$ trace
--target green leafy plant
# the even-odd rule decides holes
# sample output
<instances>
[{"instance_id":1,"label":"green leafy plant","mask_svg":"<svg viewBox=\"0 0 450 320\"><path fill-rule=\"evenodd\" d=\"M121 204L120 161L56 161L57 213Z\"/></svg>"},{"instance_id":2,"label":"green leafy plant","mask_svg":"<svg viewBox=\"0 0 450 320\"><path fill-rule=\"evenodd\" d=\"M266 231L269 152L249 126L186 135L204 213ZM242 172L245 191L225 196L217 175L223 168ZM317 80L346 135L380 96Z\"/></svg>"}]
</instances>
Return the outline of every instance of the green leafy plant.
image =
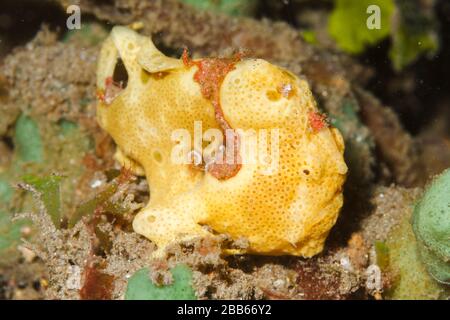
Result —
<instances>
[{"instance_id":1,"label":"green leafy plant","mask_svg":"<svg viewBox=\"0 0 450 320\"><path fill-rule=\"evenodd\" d=\"M131 179L128 172L122 172L114 170L106 173L109 178L114 179L107 185L105 189L98 193L92 198L78 206L74 213L69 220L69 227L73 227L78 221L84 217L89 217L93 215L96 210L100 208L102 212L107 212L116 215L122 215L130 211L130 208L123 202L112 198L119 191L119 187Z\"/></svg>"},{"instance_id":2,"label":"green leafy plant","mask_svg":"<svg viewBox=\"0 0 450 320\"><path fill-rule=\"evenodd\" d=\"M53 222L56 227L60 227L61 221L61 205L60 184L62 177L53 175L44 177L40 177L30 175L23 177L23 181L28 185L35 191L42 202L47 212L50 216Z\"/></svg>"},{"instance_id":3,"label":"green leafy plant","mask_svg":"<svg viewBox=\"0 0 450 320\"><path fill-rule=\"evenodd\" d=\"M329 20L329 33L335 40L338 46L343 50L349 53L356 54L363 52L367 46L374 45L389 35L391 30L391 17L395 7L393 0L336 0L334 9L331 14ZM381 22L380 29L369 29L366 24L368 16L367 9L370 5L376 5L380 7L381 13Z\"/></svg>"},{"instance_id":4,"label":"green leafy plant","mask_svg":"<svg viewBox=\"0 0 450 320\"><path fill-rule=\"evenodd\" d=\"M439 46L435 31L435 27L432 21L432 15L423 12L417 0L361 0L357 1L349 0L335 0L335 6L329 18L328 30L331 37L335 40L338 47L348 53L353 54L360 54L368 47L373 46L390 37L392 42L389 54L392 63L395 70L399 71L415 61L418 57L424 54L433 54L437 51ZM372 5L380 7L380 29L369 29L366 24L367 20L372 13L368 13L367 8Z\"/></svg>"}]
</instances>

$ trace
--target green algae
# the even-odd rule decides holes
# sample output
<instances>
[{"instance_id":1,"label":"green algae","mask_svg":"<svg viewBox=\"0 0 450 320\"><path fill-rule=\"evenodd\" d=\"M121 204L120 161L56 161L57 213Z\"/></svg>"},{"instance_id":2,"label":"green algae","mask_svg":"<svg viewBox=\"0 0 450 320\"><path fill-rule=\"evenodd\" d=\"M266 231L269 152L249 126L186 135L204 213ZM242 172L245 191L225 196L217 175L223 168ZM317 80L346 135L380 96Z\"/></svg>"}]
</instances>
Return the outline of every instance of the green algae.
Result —
<instances>
[{"instance_id":1,"label":"green algae","mask_svg":"<svg viewBox=\"0 0 450 320\"><path fill-rule=\"evenodd\" d=\"M436 26L432 18L423 14L417 9L418 5L417 1L409 0L397 0L398 12L400 13L399 22L392 32L392 46L389 55L395 70L399 71L415 61L420 56L424 54L431 55L435 54L439 48L439 42L435 32Z\"/></svg>"},{"instance_id":2,"label":"green algae","mask_svg":"<svg viewBox=\"0 0 450 320\"><path fill-rule=\"evenodd\" d=\"M329 23L328 30L330 34L335 40L339 48L349 53L356 54L362 53L368 46L374 45L388 36L391 30L391 17L395 7L393 0L361 0L357 1L351 0L336 0L334 9L329 18ZM367 8L372 5L377 5L380 9L380 29L369 29L366 24L368 17Z\"/></svg>"},{"instance_id":3,"label":"green algae","mask_svg":"<svg viewBox=\"0 0 450 320\"><path fill-rule=\"evenodd\" d=\"M149 268L144 268L139 270L129 279L125 297L126 300L197 300L195 292L192 286L192 271L187 265L179 264L170 270L173 277L173 283L165 286L158 286L153 283L149 276Z\"/></svg>"},{"instance_id":4,"label":"green algae","mask_svg":"<svg viewBox=\"0 0 450 320\"><path fill-rule=\"evenodd\" d=\"M31 222L26 219L21 219L16 221L12 221L10 214L0 210L0 265L7 265L13 261L18 255L17 246L21 243L22 235L22 230L25 226L29 226Z\"/></svg>"},{"instance_id":5,"label":"green algae","mask_svg":"<svg viewBox=\"0 0 450 320\"><path fill-rule=\"evenodd\" d=\"M412 222L414 232L417 239L420 255L430 274L437 280L443 283L450 284L450 169L448 169L439 176L434 179L431 184L426 190L423 196L416 205L413 213Z\"/></svg>"},{"instance_id":6,"label":"green algae","mask_svg":"<svg viewBox=\"0 0 450 320\"><path fill-rule=\"evenodd\" d=\"M51 175L53 176L40 177L29 175L22 178L25 183L29 185L37 192L40 199L45 208L47 214L49 214L55 227L59 228L61 224L61 204L60 183L63 177Z\"/></svg>"},{"instance_id":7,"label":"green algae","mask_svg":"<svg viewBox=\"0 0 450 320\"><path fill-rule=\"evenodd\" d=\"M395 70L400 71L413 62L422 55L427 54L431 55L436 53L439 46L432 17L423 13L416 8L421 5L415 0L361 0L357 1L349 0L335 0L335 6L329 18L328 31L331 37L335 40L338 47L349 54L360 54L370 47L378 44L387 38L391 38L391 46L389 56ZM380 28L369 28L366 24L372 12L367 12L368 7L374 5L378 6L380 10Z\"/></svg>"},{"instance_id":8,"label":"green algae","mask_svg":"<svg viewBox=\"0 0 450 320\"><path fill-rule=\"evenodd\" d=\"M183 2L193 6L198 9L203 10L210 10L215 12L219 12L234 16L252 16L254 13L258 3L258 0L182 0Z\"/></svg>"},{"instance_id":9,"label":"green algae","mask_svg":"<svg viewBox=\"0 0 450 320\"><path fill-rule=\"evenodd\" d=\"M10 201L12 198L14 192L8 181L6 180L0 175L0 202L6 203Z\"/></svg>"},{"instance_id":10,"label":"green algae","mask_svg":"<svg viewBox=\"0 0 450 320\"><path fill-rule=\"evenodd\" d=\"M88 22L82 24L81 29L70 30L65 33L61 41L65 43L68 42L73 41L77 42L86 47L92 46L100 43L107 37L108 33L108 29L101 25L97 23Z\"/></svg>"},{"instance_id":11,"label":"green algae","mask_svg":"<svg viewBox=\"0 0 450 320\"><path fill-rule=\"evenodd\" d=\"M43 151L43 147L42 140L39 128L36 122L31 118L23 114L18 118L16 123L15 130L15 134L14 141L16 148L17 156L21 161L30 162L42 162L44 158Z\"/></svg>"},{"instance_id":12,"label":"green algae","mask_svg":"<svg viewBox=\"0 0 450 320\"><path fill-rule=\"evenodd\" d=\"M390 274L393 280L393 286L385 292L386 299L401 300L427 300L446 299L450 296L448 289L441 285L432 278L427 271L426 267L421 261L415 237L410 221L410 215L404 217L398 226L391 231L388 238L385 243L389 258L389 264L387 268L382 269Z\"/></svg>"},{"instance_id":13,"label":"green algae","mask_svg":"<svg viewBox=\"0 0 450 320\"><path fill-rule=\"evenodd\" d=\"M66 213L76 206L74 202L77 183L84 173L85 169L82 160L86 153L93 149L92 142L88 135L74 122L63 120L56 122L49 121L44 117L37 117L21 114L16 121L13 139L14 145L14 152L11 163L5 167L0 175L0 210L1 214L0 231L0 242L3 249L0 252L0 262L10 261L18 255L17 246L20 242L19 229L26 225L32 227L31 221L12 221L12 217L15 213L35 211L36 205L31 193L12 187L23 181L37 191L40 198L55 225L60 226L61 221L64 217L62 213ZM64 175L65 179L53 173L58 173Z\"/></svg>"}]
</instances>

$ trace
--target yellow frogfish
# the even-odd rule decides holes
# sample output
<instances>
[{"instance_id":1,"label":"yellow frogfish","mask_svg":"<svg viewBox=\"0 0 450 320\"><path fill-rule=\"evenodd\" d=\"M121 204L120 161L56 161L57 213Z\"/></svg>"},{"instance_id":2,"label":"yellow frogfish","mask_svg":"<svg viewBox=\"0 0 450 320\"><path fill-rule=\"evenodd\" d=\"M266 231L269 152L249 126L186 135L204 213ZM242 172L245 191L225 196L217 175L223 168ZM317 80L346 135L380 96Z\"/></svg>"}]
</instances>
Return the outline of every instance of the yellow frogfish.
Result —
<instances>
[{"instance_id":1,"label":"yellow frogfish","mask_svg":"<svg viewBox=\"0 0 450 320\"><path fill-rule=\"evenodd\" d=\"M247 246L238 252L269 255L290 255L310 257L322 251L328 233L335 223L343 203L342 189L348 170L343 158L344 142L338 130L329 126L318 110L308 84L291 73L262 59L252 59L243 57L190 59L186 51L180 59L166 56L158 50L150 39L126 27L116 26L104 43L99 58L97 73L98 106L97 117L100 126L110 134L117 145L116 160L137 175L146 175L150 190L150 202L134 217L133 230L157 244L159 253L170 244L216 234L225 234L234 239L246 239ZM124 66L127 75L126 84L114 79L119 61Z\"/></svg>"}]
</instances>

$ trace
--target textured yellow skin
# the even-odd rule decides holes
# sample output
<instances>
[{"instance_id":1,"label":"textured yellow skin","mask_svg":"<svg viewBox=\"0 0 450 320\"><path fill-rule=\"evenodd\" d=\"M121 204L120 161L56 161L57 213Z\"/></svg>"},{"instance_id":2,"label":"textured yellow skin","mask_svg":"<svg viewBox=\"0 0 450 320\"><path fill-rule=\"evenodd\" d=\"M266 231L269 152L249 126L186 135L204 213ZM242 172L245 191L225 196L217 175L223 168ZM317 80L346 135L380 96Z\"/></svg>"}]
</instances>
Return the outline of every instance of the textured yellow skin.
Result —
<instances>
[{"instance_id":1,"label":"textured yellow skin","mask_svg":"<svg viewBox=\"0 0 450 320\"><path fill-rule=\"evenodd\" d=\"M150 203L136 215L133 224L134 230L155 242L161 251L171 243L209 234L205 225L215 232L229 234L234 240L244 236L250 242L246 252L254 254L312 256L321 251L330 228L334 225L343 202L342 187L348 170L343 158L344 145L340 133L335 129L326 127L318 132L313 131L308 120L309 112L318 110L307 84L288 72L263 60L247 59L236 64L235 69L226 76L220 91L220 101L224 115L231 127L237 129L279 129L280 153L279 170L271 175L263 174L264 166L259 164L243 164L237 175L226 180L218 180L207 172L194 170L188 165L171 163L170 156L174 143L171 139L172 129L187 128L193 136L194 121L202 121L203 131L209 128L219 128L211 102L202 97L199 84L192 79L198 66L186 67L181 60L166 57L155 48L151 40L123 27L115 27L102 48L98 68L97 85L100 90L105 89L105 79L112 75L118 55L124 61L129 78L127 87L108 105L100 101L98 107L98 122L113 138L118 146L117 159L125 166L147 177L151 194ZM276 89L287 84L291 85L294 93L287 98ZM163 71L165 76L156 76Z\"/></svg>"}]
</instances>

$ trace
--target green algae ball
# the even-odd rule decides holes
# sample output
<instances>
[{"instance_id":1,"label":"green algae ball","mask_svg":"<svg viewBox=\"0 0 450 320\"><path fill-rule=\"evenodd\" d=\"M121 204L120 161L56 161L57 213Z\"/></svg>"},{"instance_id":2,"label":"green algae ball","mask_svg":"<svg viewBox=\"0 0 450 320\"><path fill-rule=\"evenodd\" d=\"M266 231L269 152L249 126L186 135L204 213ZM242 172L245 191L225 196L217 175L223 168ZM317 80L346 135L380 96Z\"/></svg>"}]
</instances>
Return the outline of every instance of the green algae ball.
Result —
<instances>
[{"instance_id":1,"label":"green algae ball","mask_svg":"<svg viewBox=\"0 0 450 320\"><path fill-rule=\"evenodd\" d=\"M179 264L170 270L173 277L173 282L171 285L163 286L158 286L153 283L149 276L149 268L144 268L139 270L129 279L125 297L126 300L196 300L196 296L192 284L192 272L190 268L183 264Z\"/></svg>"},{"instance_id":2,"label":"green algae ball","mask_svg":"<svg viewBox=\"0 0 450 320\"><path fill-rule=\"evenodd\" d=\"M418 242L418 247L421 258L426 266L429 273L438 281L445 284L450 284L450 169L448 169L435 179L425 192L422 198L416 205L413 213L412 222L414 232Z\"/></svg>"}]
</instances>

